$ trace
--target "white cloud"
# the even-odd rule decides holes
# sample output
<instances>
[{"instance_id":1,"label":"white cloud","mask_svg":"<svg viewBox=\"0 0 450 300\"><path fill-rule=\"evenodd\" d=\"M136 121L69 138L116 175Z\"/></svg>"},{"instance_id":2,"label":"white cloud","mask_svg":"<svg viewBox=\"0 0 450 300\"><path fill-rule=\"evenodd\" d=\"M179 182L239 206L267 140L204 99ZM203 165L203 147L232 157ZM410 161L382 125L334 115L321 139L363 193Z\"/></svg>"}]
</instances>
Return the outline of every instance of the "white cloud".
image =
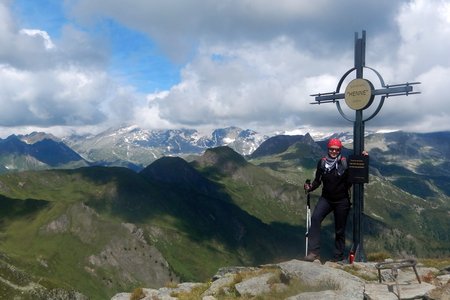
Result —
<instances>
[{"instance_id":1,"label":"white cloud","mask_svg":"<svg viewBox=\"0 0 450 300\"><path fill-rule=\"evenodd\" d=\"M294 46L292 41L286 38L279 38L268 44L260 44L250 43L231 49L224 46L205 46L199 50L199 55L182 72L182 82L174 87L164 95L151 102L152 106L157 104L161 112L161 117L176 123L195 125L201 125L213 123L222 124L226 123L244 126L246 122L263 125L269 125L273 123L282 124L294 118L301 122L301 113L305 111L311 111L308 102L313 100L306 88L311 86L314 79L310 77L304 80L313 66L311 57L298 51ZM317 64L317 68L325 68L325 63ZM328 78L333 76L318 76Z\"/></svg>"},{"instance_id":2,"label":"white cloud","mask_svg":"<svg viewBox=\"0 0 450 300\"><path fill-rule=\"evenodd\" d=\"M44 44L45 49L48 50L54 48L55 46L52 41L50 37L47 32L41 30L33 29L22 29L18 32L20 33L28 35L28 36L37 37L37 38L42 40Z\"/></svg>"},{"instance_id":3,"label":"white cloud","mask_svg":"<svg viewBox=\"0 0 450 300\"><path fill-rule=\"evenodd\" d=\"M450 67L450 59L447 58L450 47L450 3L447 1L432 1L416 0L416 1L404 4L397 18L398 25L401 36L401 47L398 48L398 55L401 65L400 71L403 75L410 73L417 75L439 65L447 67Z\"/></svg>"},{"instance_id":4,"label":"white cloud","mask_svg":"<svg viewBox=\"0 0 450 300\"><path fill-rule=\"evenodd\" d=\"M353 66L354 33L367 30L366 64L380 72L387 85L421 80L422 85L414 87L423 94L387 99L379 115L366 125L366 129L391 128L422 131L450 129L450 124L444 120L450 113L450 106L446 105L445 90L450 84L450 60L447 53L450 48L450 1L434 0L395 1L385 0L308 1L290 0L272 1L268 0L184 1L158 0L153 1L79 0L66 7L78 24L64 24L57 39L41 28L20 28L6 5L0 4L0 91L0 104L5 108L0 113L0 126L101 126L133 122L145 127L238 126L283 129L310 126L316 128L345 128L350 131L352 125L341 117L333 104L309 105L315 100L309 94L334 91L341 76ZM169 89L144 96L133 87L120 85L110 72L111 55L107 37L88 31L104 25L102 17L145 34L169 57L181 64L181 81Z\"/></svg>"},{"instance_id":5,"label":"white cloud","mask_svg":"<svg viewBox=\"0 0 450 300\"><path fill-rule=\"evenodd\" d=\"M69 26L62 27L60 40L54 41L47 32L39 29L20 29L14 22L6 6L0 4L0 14L2 21L0 36L1 41L9 41L0 45L0 104L2 108L0 112L0 126L9 127L31 127L78 126L101 125L105 123L115 124L129 121L134 118L135 105L145 105L144 96L137 93L131 88L121 87L106 72L107 53L102 43L91 39L86 33ZM141 103L135 99L142 99Z\"/></svg>"},{"instance_id":6,"label":"white cloud","mask_svg":"<svg viewBox=\"0 0 450 300\"><path fill-rule=\"evenodd\" d=\"M0 112L0 121L2 126L31 125L39 125L43 126L58 125L90 124L95 123L106 118L97 106L103 95L107 81L101 79L102 74L89 74L73 69L62 70L56 69L37 72L22 71L8 66L0 66L0 79L4 85L0 92L0 97L3 108Z\"/></svg>"},{"instance_id":7,"label":"white cloud","mask_svg":"<svg viewBox=\"0 0 450 300\"><path fill-rule=\"evenodd\" d=\"M229 43L217 44L203 42L196 58L184 71L181 83L171 89L169 93L158 102L162 117L171 121L194 125L213 122L237 124L244 127L246 123L266 126L271 123L280 126L301 126L307 124L314 127L352 127L350 123L343 119L332 104L309 106L313 99L309 94L334 91L341 76L353 65L353 42L349 36L347 50L340 50L325 56L310 51L314 45L303 46L292 36L281 35L269 41L250 40L244 43ZM371 31L367 33L367 52L366 63L380 72L387 84L421 81L422 85L414 86L415 91L420 90L422 94L387 99L380 113L368 123L366 127L390 128L395 127L399 129L425 131L450 127L437 122L450 113L442 92L449 85L447 67L450 63L447 52L450 48L449 3L444 1L426 1L418 0L406 2L399 8L397 17L391 21L394 34L388 33L373 36ZM364 73L373 77L374 84L379 88L379 80L368 70ZM378 98L366 113L369 117L378 104ZM318 34L317 46L326 43ZM346 109L346 114L352 118L353 112ZM186 111L186 106L194 109ZM430 89L439 92L430 93Z\"/></svg>"}]
</instances>

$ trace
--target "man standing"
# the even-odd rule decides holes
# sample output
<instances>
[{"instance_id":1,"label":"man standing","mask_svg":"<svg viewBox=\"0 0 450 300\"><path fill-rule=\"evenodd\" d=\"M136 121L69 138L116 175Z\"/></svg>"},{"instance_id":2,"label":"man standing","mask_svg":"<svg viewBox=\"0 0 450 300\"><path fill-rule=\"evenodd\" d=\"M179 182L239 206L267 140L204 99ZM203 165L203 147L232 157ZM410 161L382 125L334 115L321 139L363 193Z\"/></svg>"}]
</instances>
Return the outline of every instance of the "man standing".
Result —
<instances>
[{"instance_id":1,"label":"man standing","mask_svg":"<svg viewBox=\"0 0 450 300\"><path fill-rule=\"evenodd\" d=\"M340 261L344 260L345 240L345 231L347 219L351 207L349 190L351 185L348 180L348 168L346 158L341 155L342 145L341 140L333 138L329 140L327 145L328 149L328 154L318 162L315 177L311 184L305 183L304 188L307 193L311 192L318 188L323 183L322 193L312 215L311 224L309 231L308 255L304 257L304 261L313 261L320 258L320 236L321 224L324 219L329 213L333 212L335 224L335 244L334 257L333 261ZM362 153L367 156L367 151Z\"/></svg>"}]
</instances>

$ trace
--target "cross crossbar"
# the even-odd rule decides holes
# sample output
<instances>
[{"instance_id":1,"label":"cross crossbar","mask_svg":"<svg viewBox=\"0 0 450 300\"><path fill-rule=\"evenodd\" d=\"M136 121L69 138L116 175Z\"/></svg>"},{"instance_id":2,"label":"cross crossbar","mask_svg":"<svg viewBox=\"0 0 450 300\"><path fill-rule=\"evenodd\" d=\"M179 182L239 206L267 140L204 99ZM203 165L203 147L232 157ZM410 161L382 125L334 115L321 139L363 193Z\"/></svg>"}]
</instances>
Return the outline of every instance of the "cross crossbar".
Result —
<instances>
[{"instance_id":1,"label":"cross crossbar","mask_svg":"<svg viewBox=\"0 0 450 300\"><path fill-rule=\"evenodd\" d=\"M390 85L386 85L385 88L375 89L371 91L371 94L375 96L380 95L387 97L391 97L403 95L417 94L421 92L413 92L412 93L413 89L412 85L420 84L420 82L414 82L410 83ZM322 93L310 95L314 97L316 102L312 102L311 104L331 103L335 103L339 99L345 99L345 93L330 92L328 93Z\"/></svg>"}]
</instances>

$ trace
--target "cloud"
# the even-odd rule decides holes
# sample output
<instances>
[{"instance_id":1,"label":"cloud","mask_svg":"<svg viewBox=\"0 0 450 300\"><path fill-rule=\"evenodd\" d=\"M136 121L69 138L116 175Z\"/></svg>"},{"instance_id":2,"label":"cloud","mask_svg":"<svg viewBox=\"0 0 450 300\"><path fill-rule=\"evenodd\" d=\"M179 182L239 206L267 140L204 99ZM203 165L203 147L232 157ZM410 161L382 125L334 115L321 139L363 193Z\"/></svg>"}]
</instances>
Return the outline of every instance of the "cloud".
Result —
<instances>
[{"instance_id":1,"label":"cloud","mask_svg":"<svg viewBox=\"0 0 450 300\"><path fill-rule=\"evenodd\" d=\"M299 44L311 51L329 54L348 45L348 34L365 29L369 30L375 35L391 27L393 22L393 17L400 3L387 0L371 0L367 1L349 0L336 2L332 0L319 0L312 3L306 0L281 0L277 1L263 0L245 0L205 1L201 0L179 1L155 0L150 2L138 1L127 3L117 0L100 0L96 1L78 0L72 8L73 15L84 23L94 22L100 18L110 18L137 30L146 33L153 39L169 54L175 59L188 58L192 51L201 42L212 43L223 42L231 45L242 42L269 42L281 35L288 35Z\"/></svg>"},{"instance_id":2,"label":"cloud","mask_svg":"<svg viewBox=\"0 0 450 300\"><path fill-rule=\"evenodd\" d=\"M329 88L333 88L335 77L319 75L317 79L309 75L310 69L315 67L310 56L299 52L295 47L293 41L286 38L280 38L269 43L259 44L251 43L242 45L238 48L231 49L225 46L209 47L205 46L200 49L200 54L183 70L181 83L175 86L162 96L156 98L150 104L159 108L161 117L172 122L194 126L210 124L222 124L226 123L244 126L248 123L263 125L280 124L293 121L302 122L301 112L311 111L308 102L313 100L309 95L309 87L318 85L318 81L328 81ZM326 62L317 63L318 68L326 69Z\"/></svg>"},{"instance_id":3,"label":"cloud","mask_svg":"<svg viewBox=\"0 0 450 300\"><path fill-rule=\"evenodd\" d=\"M187 1L157 0L151 1L80 0L66 3L67 23L61 24L58 36L53 36L42 28L20 27L7 4L0 4L0 94L0 104L5 108L0 113L0 126L112 126L126 122L154 128L210 126L214 127L234 125L254 129L290 129L307 127L314 128L351 130L352 124L341 117L334 104L310 105L315 99L309 95L321 92L332 92L345 72L353 67L354 34L367 30L366 64L380 72L387 84L420 81L421 85L415 86L422 94L387 99L380 113L366 125L366 129L386 128L425 131L450 129L450 124L444 120L450 113L450 106L445 105L445 90L450 84L450 61L447 53L450 48L450 5L448 1L434 0L393 1L387 0L304 1L294 0L236 0L214 1L192 0ZM144 96L138 88L122 82L111 66L111 60L121 54L112 53L111 37L104 28L111 24L118 24L144 35L180 68L180 81L170 87ZM366 68L365 74L377 87L378 79ZM342 101L344 111L351 117L353 113ZM368 116L375 108L371 108L363 113ZM158 72L154 62L152 72Z\"/></svg>"},{"instance_id":4,"label":"cloud","mask_svg":"<svg viewBox=\"0 0 450 300\"><path fill-rule=\"evenodd\" d=\"M0 112L0 126L35 125L43 126L58 125L92 124L105 119L104 114L97 108L101 99L104 95L102 94L108 81L100 78L105 76L97 73L88 73L74 69L56 69L37 72L25 71L6 66L0 66L0 79L4 86L0 92L3 108Z\"/></svg>"},{"instance_id":5,"label":"cloud","mask_svg":"<svg viewBox=\"0 0 450 300\"><path fill-rule=\"evenodd\" d=\"M47 32L41 30L31 29L21 29L19 32L19 33L29 35L27 36L36 37L39 39L42 39L42 41L44 44L46 50L48 50L54 48L55 46L50 38L50 37Z\"/></svg>"},{"instance_id":6,"label":"cloud","mask_svg":"<svg viewBox=\"0 0 450 300\"><path fill-rule=\"evenodd\" d=\"M385 104L379 118L373 120L375 126L395 127L411 131L450 130L449 123L445 120L450 114L450 110L446 104L447 99L445 91L450 84L450 61L447 54L450 47L450 1L431 1L418 0L403 3L395 19L400 35L399 45L395 53L395 59L389 64L382 65L386 75L385 80L392 84L410 81L418 81L422 83L414 89L422 92L420 95L388 99Z\"/></svg>"},{"instance_id":7,"label":"cloud","mask_svg":"<svg viewBox=\"0 0 450 300\"><path fill-rule=\"evenodd\" d=\"M312 106L308 104L314 99L308 94L334 91L340 78L353 64L353 40L347 36L347 49L341 49L337 41L337 51L323 55L321 47L328 48L335 43L335 39L322 39L331 35L325 32L315 34L318 43L302 45L302 41L293 35L284 35L282 30L271 40L250 39L244 43L213 43L202 43L195 59L184 69L181 83L173 87L166 96L159 98L158 103L162 118L184 124L197 125L215 122L241 125L252 124L259 126L306 126L328 128L351 128L352 124L343 119L332 104ZM450 129L446 122L442 122L450 112L445 102L445 88L450 84L448 52L450 48L449 3L442 1L426 1L418 0L406 2L388 12L392 19L384 24L389 32L368 31L367 38L366 63L380 72L386 84L395 84L418 81L423 83L413 88L423 94L386 99L381 111L365 128L384 128L422 131ZM377 88L381 87L378 78L366 69L365 73ZM298 29L301 37L308 30L315 32L313 21L306 29ZM364 112L367 117L371 115L378 104L378 97L372 107ZM346 109L343 101L342 106L348 116L353 117L353 111ZM385 8L382 2L377 9ZM311 51L316 45L317 53ZM336 34L342 39L341 33Z\"/></svg>"},{"instance_id":8,"label":"cloud","mask_svg":"<svg viewBox=\"0 0 450 300\"><path fill-rule=\"evenodd\" d=\"M64 26L61 30L61 37L57 40L53 40L47 32L39 29L21 29L14 22L8 10L4 5L0 4L0 15L3 25L0 31L0 94L0 103L2 107L0 111L0 125L5 127L24 126L48 127L55 126L85 126L116 122L124 122L133 118L134 104L139 101L130 101L140 97L144 100L144 96L137 93L131 88L119 86L107 72L107 49L101 42L92 40L86 33L76 29L72 26Z\"/></svg>"}]
</instances>

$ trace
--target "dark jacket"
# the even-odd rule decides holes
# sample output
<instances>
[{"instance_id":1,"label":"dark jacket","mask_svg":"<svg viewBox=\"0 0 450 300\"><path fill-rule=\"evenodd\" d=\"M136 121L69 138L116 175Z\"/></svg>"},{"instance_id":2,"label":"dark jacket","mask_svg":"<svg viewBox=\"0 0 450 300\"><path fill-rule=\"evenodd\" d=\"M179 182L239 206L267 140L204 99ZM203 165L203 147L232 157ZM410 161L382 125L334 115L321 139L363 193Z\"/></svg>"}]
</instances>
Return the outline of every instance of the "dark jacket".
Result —
<instances>
[{"instance_id":1,"label":"dark jacket","mask_svg":"<svg viewBox=\"0 0 450 300\"><path fill-rule=\"evenodd\" d=\"M350 198L349 190L352 184L348 182L348 170L346 161L346 157L341 157L340 166L344 171L341 170L342 175L338 175L338 171L335 167L328 173L324 167L324 158L318 162L314 180L312 182L310 191L314 190L320 186L323 182L322 192L322 196L326 199L331 202L335 202L341 200L345 198Z\"/></svg>"}]
</instances>

